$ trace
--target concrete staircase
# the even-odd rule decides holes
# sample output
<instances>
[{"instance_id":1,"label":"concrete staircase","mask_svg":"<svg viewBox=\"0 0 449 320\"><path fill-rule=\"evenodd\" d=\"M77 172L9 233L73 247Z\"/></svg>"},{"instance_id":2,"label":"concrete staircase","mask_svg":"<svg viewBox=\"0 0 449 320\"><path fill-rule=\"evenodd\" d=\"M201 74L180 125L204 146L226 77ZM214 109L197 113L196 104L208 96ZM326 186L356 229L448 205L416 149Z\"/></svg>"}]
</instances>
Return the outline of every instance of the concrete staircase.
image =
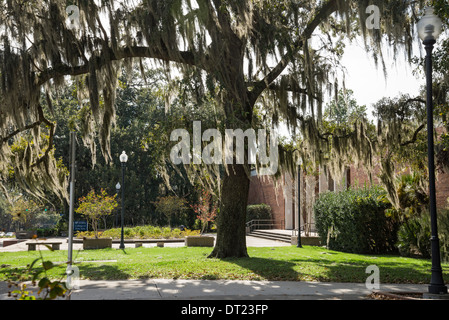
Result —
<instances>
[{"instance_id":1,"label":"concrete staircase","mask_svg":"<svg viewBox=\"0 0 449 320\"><path fill-rule=\"evenodd\" d=\"M258 229L260 230L255 230L251 231L248 235L249 236L257 237L267 239L280 241L288 243L291 243L291 234L287 233L292 231L285 232L284 230L264 230Z\"/></svg>"}]
</instances>

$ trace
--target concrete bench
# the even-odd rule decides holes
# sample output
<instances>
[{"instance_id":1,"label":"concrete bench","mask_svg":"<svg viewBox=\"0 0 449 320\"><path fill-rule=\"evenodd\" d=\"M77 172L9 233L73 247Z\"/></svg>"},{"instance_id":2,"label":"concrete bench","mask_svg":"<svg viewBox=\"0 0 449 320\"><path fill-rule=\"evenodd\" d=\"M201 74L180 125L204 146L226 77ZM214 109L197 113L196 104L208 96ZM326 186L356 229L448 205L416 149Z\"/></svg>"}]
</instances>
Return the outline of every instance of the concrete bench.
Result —
<instances>
[{"instance_id":1,"label":"concrete bench","mask_svg":"<svg viewBox=\"0 0 449 320\"><path fill-rule=\"evenodd\" d=\"M164 243L169 243L182 242L186 241L183 239L136 239L131 241L134 242L136 248L141 247L143 243L156 243L158 247L163 247L164 245Z\"/></svg>"},{"instance_id":2,"label":"concrete bench","mask_svg":"<svg viewBox=\"0 0 449 320\"><path fill-rule=\"evenodd\" d=\"M37 245L51 245L52 249L55 250L59 250L62 243L63 242L50 242L47 241L43 242L27 242L26 244L28 247L28 251L35 251Z\"/></svg>"}]
</instances>

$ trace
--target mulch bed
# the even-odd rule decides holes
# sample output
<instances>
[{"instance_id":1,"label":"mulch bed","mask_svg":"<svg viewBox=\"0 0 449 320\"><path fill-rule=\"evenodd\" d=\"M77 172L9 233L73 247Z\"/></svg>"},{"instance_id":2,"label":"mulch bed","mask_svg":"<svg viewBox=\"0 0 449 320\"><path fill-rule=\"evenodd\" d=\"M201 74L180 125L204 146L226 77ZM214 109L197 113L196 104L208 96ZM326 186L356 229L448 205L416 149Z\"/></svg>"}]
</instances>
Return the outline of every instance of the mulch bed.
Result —
<instances>
[{"instance_id":1,"label":"mulch bed","mask_svg":"<svg viewBox=\"0 0 449 320\"><path fill-rule=\"evenodd\" d=\"M369 298L377 300L424 300L422 292L374 292L369 295Z\"/></svg>"}]
</instances>

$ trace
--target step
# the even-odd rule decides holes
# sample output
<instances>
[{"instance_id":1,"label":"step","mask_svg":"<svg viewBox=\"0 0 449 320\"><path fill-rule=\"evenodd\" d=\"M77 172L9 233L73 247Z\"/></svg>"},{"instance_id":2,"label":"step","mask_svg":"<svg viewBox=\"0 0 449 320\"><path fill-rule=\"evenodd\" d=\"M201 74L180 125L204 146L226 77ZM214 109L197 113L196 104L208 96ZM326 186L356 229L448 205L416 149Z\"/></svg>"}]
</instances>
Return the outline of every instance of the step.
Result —
<instances>
[{"instance_id":1,"label":"step","mask_svg":"<svg viewBox=\"0 0 449 320\"><path fill-rule=\"evenodd\" d=\"M269 232L265 232L261 230L255 230L248 234L251 236L263 238L268 239L281 241L290 243L291 241L291 236L284 234Z\"/></svg>"}]
</instances>

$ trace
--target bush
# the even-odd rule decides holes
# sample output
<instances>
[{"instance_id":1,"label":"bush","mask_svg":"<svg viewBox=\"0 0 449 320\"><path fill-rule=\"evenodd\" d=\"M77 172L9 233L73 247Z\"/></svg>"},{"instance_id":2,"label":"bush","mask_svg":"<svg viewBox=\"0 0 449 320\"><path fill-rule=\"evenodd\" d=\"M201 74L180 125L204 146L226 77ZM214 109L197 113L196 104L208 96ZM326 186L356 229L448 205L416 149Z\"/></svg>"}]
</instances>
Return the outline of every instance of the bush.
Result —
<instances>
[{"instance_id":1,"label":"bush","mask_svg":"<svg viewBox=\"0 0 449 320\"><path fill-rule=\"evenodd\" d=\"M392 206L381 199L385 193L380 187L371 187L373 188L353 189L349 189L338 193L330 192L321 194L314 206L314 211L316 227L321 239L322 243L326 243L329 249L334 250L353 253L384 253L396 251L398 223L385 215L385 210Z\"/></svg>"},{"instance_id":2,"label":"bush","mask_svg":"<svg viewBox=\"0 0 449 320\"><path fill-rule=\"evenodd\" d=\"M189 235L198 235L200 231L194 230L190 230L186 229L183 231L177 228L172 229L167 227L162 228L149 225L145 226L127 227L124 228L124 239L144 239L175 238L183 238ZM121 228L114 228L110 229L98 233L103 237L110 237L114 239L121 239ZM82 232L77 232L76 235L77 238L87 237L91 237L94 235L93 231L86 231Z\"/></svg>"},{"instance_id":3,"label":"bush","mask_svg":"<svg viewBox=\"0 0 449 320\"><path fill-rule=\"evenodd\" d=\"M407 256L420 255L424 258L431 258L431 241L430 243L431 234L430 215L428 211L427 211L418 216L414 217L402 224L398 232L398 239L397 246L401 255ZM449 260L449 210L438 210L437 214L438 234L440 242L440 247L441 259L447 263Z\"/></svg>"},{"instance_id":4,"label":"bush","mask_svg":"<svg viewBox=\"0 0 449 320\"><path fill-rule=\"evenodd\" d=\"M246 220L247 222L252 220L265 219L272 219L272 211L270 206L266 204L257 204L253 205L248 205L247 208L247 213Z\"/></svg>"}]
</instances>

